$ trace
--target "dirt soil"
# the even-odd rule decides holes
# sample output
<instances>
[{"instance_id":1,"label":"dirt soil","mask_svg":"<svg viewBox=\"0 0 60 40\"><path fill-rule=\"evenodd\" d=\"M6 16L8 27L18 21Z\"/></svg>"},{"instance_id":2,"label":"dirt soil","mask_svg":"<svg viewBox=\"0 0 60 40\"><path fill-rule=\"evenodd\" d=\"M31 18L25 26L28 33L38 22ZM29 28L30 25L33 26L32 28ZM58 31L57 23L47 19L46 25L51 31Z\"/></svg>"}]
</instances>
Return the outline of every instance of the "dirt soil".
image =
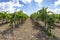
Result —
<instances>
[{"instance_id":1,"label":"dirt soil","mask_svg":"<svg viewBox=\"0 0 60 40\"><path fill-rule=\"evenodd\" d=\"M19 26L20 27L16 29L12 32L14 33L6 34L4 35L0 34L0 40L48 40L48 37L44 34L45 33L40 30L42 29L37 26L39 25L34 25L30 19L31 18L28 18L23 25ZM60 40L60 28L57 28L53 31L54 35L56 35L57 38L53 40ZM0 31L7 29L6 28L6 27L9 28L7 26L9 25L3 25L1 26L0 27Z\"/></svg>"}]
</instances>

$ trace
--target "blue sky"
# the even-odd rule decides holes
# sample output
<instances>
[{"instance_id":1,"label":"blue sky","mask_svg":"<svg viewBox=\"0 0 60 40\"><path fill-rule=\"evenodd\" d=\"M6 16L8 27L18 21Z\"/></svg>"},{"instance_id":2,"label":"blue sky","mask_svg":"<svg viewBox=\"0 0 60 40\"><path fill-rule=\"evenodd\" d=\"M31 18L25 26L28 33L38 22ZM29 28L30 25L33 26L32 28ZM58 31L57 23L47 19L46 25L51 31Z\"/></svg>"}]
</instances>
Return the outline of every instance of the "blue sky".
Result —
<instances>
[{"instance_id":1,"label":"blue sky","mask_svg":"<svg viewBox=\"0 0 60 40\"><path fill-rule=\"evenodd\" d=\"M59 13L60 11L60 0L0 0L0 11L5 11L12 12L21 10L26 13L26 14L31 15L31 13L36 12L38 10L39 10L44 7L48 7L48 11L52 11L56 13Z\"/></svg>"}]
</instances>

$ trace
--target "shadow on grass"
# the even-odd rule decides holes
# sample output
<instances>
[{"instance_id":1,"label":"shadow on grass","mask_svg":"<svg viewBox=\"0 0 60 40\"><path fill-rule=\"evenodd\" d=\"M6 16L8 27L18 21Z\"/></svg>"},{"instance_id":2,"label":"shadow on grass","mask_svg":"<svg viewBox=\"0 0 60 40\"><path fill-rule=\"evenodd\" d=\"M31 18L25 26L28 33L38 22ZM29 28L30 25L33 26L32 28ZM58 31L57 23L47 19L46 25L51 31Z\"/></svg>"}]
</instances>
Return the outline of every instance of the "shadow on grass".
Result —
<instances>
[{"instance_id":1,"label":"shadow on grass","mask_svg":"<svg viewBox=\"0 0 60 40\"><path fill-rule=\"evenodd\" d=\"M39 30L39 32L38 33L34 35L37 39L38 40L60 40L60 38L55 37L52 39L50 39L44 31L43 25L42 27L41 24L38 23L33 21L32 19L31 22L32 22L34 26L33 27L34 30Z\"/></svg>"}]
</instances>

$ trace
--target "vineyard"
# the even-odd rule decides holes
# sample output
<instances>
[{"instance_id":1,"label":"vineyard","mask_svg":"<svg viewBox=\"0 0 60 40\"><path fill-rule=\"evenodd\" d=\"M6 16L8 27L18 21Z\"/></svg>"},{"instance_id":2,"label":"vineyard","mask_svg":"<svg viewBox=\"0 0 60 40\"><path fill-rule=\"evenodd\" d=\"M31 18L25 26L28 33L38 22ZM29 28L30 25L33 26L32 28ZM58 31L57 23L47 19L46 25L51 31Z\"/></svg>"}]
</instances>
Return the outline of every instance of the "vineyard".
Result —
<instances>
[{"instance_id":1,"label":"vineyard","mask_svg":"<svg viewBox=\"0 0 60 40\"><path fill-rule=\"evenodd\" d=\"M29 16L27 14L22 11L17 11L13 13L3 12L5 11L1 12L0 13L0 40L60 40L60 30L59 32L60 28L60 14L55 13L51 11L47 11L47 8L43 8L39 10L38 11L33 13Z\"/></svg>"}]
</instances>

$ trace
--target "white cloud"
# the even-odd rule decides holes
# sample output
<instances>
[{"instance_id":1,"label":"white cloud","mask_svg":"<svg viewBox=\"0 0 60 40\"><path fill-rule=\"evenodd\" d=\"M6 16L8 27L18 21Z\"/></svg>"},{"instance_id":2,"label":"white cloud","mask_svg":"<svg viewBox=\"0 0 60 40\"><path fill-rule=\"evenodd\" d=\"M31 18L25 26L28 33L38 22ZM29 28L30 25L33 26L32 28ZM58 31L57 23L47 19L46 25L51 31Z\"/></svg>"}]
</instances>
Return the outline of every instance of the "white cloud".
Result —
<instances>
[{"instance_id":1,"label":"white cloud","mask_svg":"<svg viewBox=\"0 0 60 40\"><path fill-rule=\"evenodd\" d=\"M26 11L23 11L23 13L26 13Z\"/></svg>"},{"instance_id":2,"label":"white cloud","mask_svg":"<svg viewBox=\"0 0 60 40\"><path fill-rule=\"evenodd\" d=\"M38 3L42 3L43 0L33 0Z\"/></svg>"},{"instance_id":3,"label":"white cloud","mask_svg":"<svg viewBox=\"0 0 60 40\"><path fill-rule=\"evenodd\" d=\"M12 12L16 11L16 8L14 6L20 7L24 5L20 4L19 5L19 1L15 2L16 1L11 1L7 2L4 2L0 3L0 8L1 10L0 11L5 11Z\"/></svg>"},{"instance_id":4,"label":"white cloud","mask_svg":"<svg viewBox=\"0 0 60 40\"><path fill-rule=\"evenodd\" d=\"M18 6L19 7L24 6L22 4L16 3L15 2L14 6Z\"/></svg>"},{"instance_id":5,"label":"white cloud","mask_svg":"<svg viewBox=\"0 0 60 40\"><path fill-rule=\"evenodd\" d=\"M25 3L31 3L33 1L31 0L19 0ZM34 0L34 2L40 3L44 0Z\"/></svg>"},{"instance_id":6,"label":"white cloud","mask_svg":"<svg viewBox=\"0 0 60 40\"><path fill-rule=\"evenodd\" d=\"M20 9L15 10L18 11L20 11Z\"/></svg>"},{"instance_id":7,"label":"white cloud","mask_svg":"<svg viewBox=\"0 0 60 40\"><path fill-rule=\"evenodd\" d=\"M31 3L32 0L19 0L25 3Z\"/></svg>"},{"instance_id":8,"label":"white cloud","mask_svg":"<svg viewBox=\"0 0 60 40\"><path fill-rule=\"evenodd\" d=\"M60 13L60 9L57 8L53 10L48 8L47 11L51 11L55 13Z\"/></svg>"},{"instance_id":9,"label":"white cloud","mask_svg":"<svg viewBox=\"0 0 60 40\"><path fill-rule=\"evenodd\" d=\"M58 0L54 2L55 7L59 5L60 5L60 0Z\"/></svg>"},{"instance_id":10,"label":"white cloud","mask_svg":"<svg viewBox=\"0 0 60 40\"><path fill-rule=\"evenodd\" d=\"M40 4L44 1L42 0L34 0L34 2L36 2L39 7L43 6Z\"/></svg>"},{"instance_id":11,"label":"white cloud","mask_svg":"<svg viewBox=\"0 0 60 40\"><path fill-rule=\"evenodd\" d=\"M13 3L11 1L10 2L6 2L0 3L0 7L1 5L0 9L1 8L3 9L1 10L0 11L10 11L9 12L14 10L13 5L12 7Z\"/></svg>"}]
</instances>

